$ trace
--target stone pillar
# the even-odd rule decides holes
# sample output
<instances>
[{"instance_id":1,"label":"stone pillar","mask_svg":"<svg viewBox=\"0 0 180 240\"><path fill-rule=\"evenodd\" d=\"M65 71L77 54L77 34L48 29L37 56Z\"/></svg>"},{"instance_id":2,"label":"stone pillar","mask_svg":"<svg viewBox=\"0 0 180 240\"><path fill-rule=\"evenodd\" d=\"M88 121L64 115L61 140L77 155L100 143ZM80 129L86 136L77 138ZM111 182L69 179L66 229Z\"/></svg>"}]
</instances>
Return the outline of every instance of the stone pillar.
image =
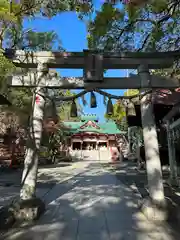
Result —
<instances>
[{"instance_id":1,"label":"stone pillar","mask_svg":"<svg viewBox=\"0 0 180 240\"><path fill-rule=\"evenodd\" d=\"M45 101L45 89L43 89L39 87L37 87L36 91L34 94L33 99L32 114L30 122L30 129L28 142L25 159L24 164L24 168L22 178L22 188L20 192L20 197L23 201L24 200L30 199L35 197L36 191L37 174L38 170L38 156L40 147L40 143L42 134L43 122L44 115ZM47 66L44 64L38 64L37 71L38 71L37 76L37 81L43 80L45 77L48 71Z\"/></svg>"},{"instance_id":2,"label":"stone pillar","mask_svg":"<svg viewBox=\"0 0 180 240\"><path fill-rule=\"evenodd\" d=\"M172 132L170 129L170 124L168 120L167 123L167 133L168 149L169 158L170 170L170 184L173 186L178 186L178 176L177 171L176 154L175 146L174 144Z\"/></svg>"},{"instance_id":3,"label":"stone pillar","mask_svg":"<svg viewBox=\"0 0 180 240\"><path fill-rule=\"evenodd\" d=\"M132 151L131 146L131 127L128 127L128 154L131 154Z\"/></svg>"},{"instance_id":4,"label":"stone pillar","mask_svg":"<svg viewBox=\"0 0 180 240\"><path fill-rule=\"evenodd\" d=\"M154 118L153 108L152 101L152 95L153 94L149 93L145 95L144 95L141 100L141 115L143 131L144 145L145 149L146 165L149 192L150 198L152 202L153 203L157 205L164 205L165 200L163 184L162 172L159 152L159 148L157 136L156 126ZM144 67L145 66L140 66L139 70L138 68L138 73L141 79L142 84L142 88L143 88L143 84L148 85L148 82L150 85L150 76L148 68Z\"/></svg>"}]
</instances>

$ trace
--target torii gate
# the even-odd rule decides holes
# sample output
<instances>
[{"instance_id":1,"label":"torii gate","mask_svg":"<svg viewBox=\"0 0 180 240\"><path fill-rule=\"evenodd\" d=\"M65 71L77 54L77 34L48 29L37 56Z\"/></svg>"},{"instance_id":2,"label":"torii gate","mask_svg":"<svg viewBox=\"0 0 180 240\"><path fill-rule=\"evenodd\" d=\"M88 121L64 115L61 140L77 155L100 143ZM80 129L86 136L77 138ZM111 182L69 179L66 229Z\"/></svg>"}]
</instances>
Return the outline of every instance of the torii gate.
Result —
<instances>
[{"instance_id":1,"label":"torii gate","mask_svg":"<svg viewBox=\"0 0 180 240\"><path fill-rule=\"evenodd\" d=\"M29 160L32 165L31 171L37 171L38 157L37 151L39 150L42 131L42 127L43 111L45 103L45 99L44 97L46 88L79 89L87 89L82 94L95 89L141 89L145 92L141 97L141 113L142 117L143 133L145 145L147 164L147 169L153 174L148 178L150 197L156 202L160 202L164 198L164 194L162 182L162 175L159 157L158 154L158 146L156 128L153 117L153 113L149 91L147 94L146 90L159 89L165 88L172 89L180 87L179 80L150 75L149 69L158 69L171 67L176 59L180 58L180 52L142 53L103 53L84 50L84 52L50 52L46 51L38 52L27 52L19 50L15 51L11 50L7 50L4 54L11 59L16 66L24 68L33 68L37 69L37 73L29 72L24 76L18 76L10 77L9 85L14 86L36 87L36 99L33 112L32 123L32 129L35 147L36 151L34 152L29 146L27 153L25 164L27 163L27 169L24 170L23 177L24 184L26 184L27 178L31 183L31 187L35 188L35 181L28 174L28 170ZM70 78L58 77L55 75L48 72L49 68L83 69L84 74L82 78ZM114 78L106 78L102 75L105 69L138 69L138 76L132 76L125 78L120 77ZM72 96L63 100L71 100ZM101 93L104 91L97 90ZM22 196L24 193L22 189Z\"/></svg>"}]
</instances>

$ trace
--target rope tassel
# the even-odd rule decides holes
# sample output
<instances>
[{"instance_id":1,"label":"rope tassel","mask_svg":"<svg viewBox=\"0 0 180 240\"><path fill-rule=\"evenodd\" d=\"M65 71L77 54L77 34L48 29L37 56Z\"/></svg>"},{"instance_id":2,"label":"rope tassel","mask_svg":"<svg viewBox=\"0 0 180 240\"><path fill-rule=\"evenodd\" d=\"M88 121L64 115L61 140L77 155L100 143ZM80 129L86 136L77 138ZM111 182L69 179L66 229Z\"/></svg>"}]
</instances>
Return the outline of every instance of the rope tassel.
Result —
<instances>
[{"instance_id":1,"label":"rope tassel","mask_svg":"<svg viewBox=\"0 0 180 240\"><path fill-rule=\"evenodd\" d=\"M95 92L91 92L91 100L90 98L91 104L91 108L96 108L97 106L96 97L94 93Z\"/></svg>"},{"instance_id":2,"label":"rope tassel","mask_svg":"<svg viewBox=\"0 0 180 240\"><path fill-rule=\"evenodd\" d=\"M106 110L107 115L113 115L114 109L113 110L113 105L111 100L109 97L107 105L107 112Z\"/></svg>"},{"instance_id":3,"label":"rope tassel","mask_svg":"<svg viewBox=\"0 0 180 240\"><path fill-rule=\"evenodd\" d=\"M74 118L72 117L77 117L77 106L75 101L73 100L71 107L70 114L71 117Z\"/></svg>"}]
</instances>

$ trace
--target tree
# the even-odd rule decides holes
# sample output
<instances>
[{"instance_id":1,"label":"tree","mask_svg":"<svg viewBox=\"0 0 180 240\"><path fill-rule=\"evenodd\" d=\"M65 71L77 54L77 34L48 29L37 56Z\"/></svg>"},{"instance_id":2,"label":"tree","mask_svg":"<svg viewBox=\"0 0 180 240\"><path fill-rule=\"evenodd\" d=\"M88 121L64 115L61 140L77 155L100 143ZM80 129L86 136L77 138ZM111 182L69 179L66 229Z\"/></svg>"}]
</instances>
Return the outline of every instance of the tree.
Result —
<instances>
[{"instance_id":1,"label":"tree","mask_svg":"<svg viewBox=\"0 0 180 240\"><path fill-rule=\"evenodd\" d=\"M107 3L103 4L99 12L98 10L95 18L89 22L89 33L87 37L89 48L96 49L100 49L104 51L138 51L136 52L145 51L172 51L180 49L180 37L178 33L179 32L180 16L180 2L175 0L146 1L144 0L132 0L130 1L124 1L125 4L123 9L118 9L115 4ZM171 69L159 70L156 73L164 75L164 72L168 73L168 76L180 76L179 67L179 61L177 60ZM146 3L140 7L138 4L132 4L135 2L139 3L141 2Z\"/></svg>"},{"instance_id":2,"label":"tree","mask_svg":"<svg viewBox=\"0 0 180 240\"><path fill-rule=\"evenodd\" d=\"M0 46L0 74L1 78L0 87L1 90L5 88L6 82L4 76L6 76L6 75L14 70L14 65L7 59L3 56L3 50L4 40L6 37L7 28L12 27L18 22L18 18L12 13L10 13L9 5L9 1L7 0L3 0L5 1L1 1L0 6Z\"/></svg>"},{"instance_id":3,"label":"tree","mask_svg":"<svg viewBox=\"0 0 180 240\"><path fill-rule=\"evenodd\" d=\"M19 1L11 0L13 1L5 0L0 2L0 64L0 72L9 72L7 69L13 68L13 64L5 58L4 58L2 54L4 50L3 47L5 46L11 48L21 48L19 49L29 48L32 50L36 50L40 49L43 50L48 49L48 44L45 47L43 42L45 38L47 43L52 43L55 47L55 43L54 41L57 36L54 32L42 33L37 33L30 29L23 29L23 18L26 17L32 18L37 15L50 18L61 12L66 11L76 11L78 15L81 19L91 11L92 6L92 2L89 0L85 2L83 1L75 2L77 1L61 0L53 0L49 1L45 0L33 0ZM50 40L53 39L53 41Z\"/></svg>"},{"instance_id":4,"label":"tree","mask_svg":"<svg viewBox=\"0 0 180 240\"><path fill-rule=\"evenodd\" d=\"M20 87L18 88L8 87L8 89L6 89L6 77L4 76L3 86L1 86L1 92L7 96L10 100L12 104L13 105L7 109L12 111L12 112L16 112L19 117L19 122L20 126L22 124L27 126L30 113L31 113L32 107L32 97L34 90L35 89L29 88ZM21 37L18 41L18 45L17 47L16 43L12 41L11 44L12 44L17 48L21 47L22 49L33 50L41 50L39 49L47 50L51 49L58 50L63 50L59 39L56 33L52 32L33 32L31 29L30 31L23 35L21 35ZM19 72L23 73L27 71L27 69L23 70L24 69L14 68L13 71L14 73ZM8 68L7 64L3 66L9 70L9 68L11 68L12 63L10 63ZM7 110L2 105L1 110ZM3 68L0 68L1 72L2 72ZM4 41L6 42L6 38ZM54 46L55 44L56 48Z\"/></svg>"},{"instance_id":5,"label":"tree","mask_svg":"<svg viewBox=\"0 0 180 240\"><path fill-rule=\"evenodd\" d=\"M165 1L167 0L162 0L158 1L149 1L149 3L144 6L140 8L135 6L131 4L126 4L123 10L119 10L114 4L106 3L103 4L101 10L97 14L95 18L89 24L89 47L91 44L95 48L99 48L103 50L118 51L159 51L174 50L178 50L180 46L179 41L178 27L180 22L179 9L180 4L179 1L173 0Z\"/></svg>"}]
</instances>

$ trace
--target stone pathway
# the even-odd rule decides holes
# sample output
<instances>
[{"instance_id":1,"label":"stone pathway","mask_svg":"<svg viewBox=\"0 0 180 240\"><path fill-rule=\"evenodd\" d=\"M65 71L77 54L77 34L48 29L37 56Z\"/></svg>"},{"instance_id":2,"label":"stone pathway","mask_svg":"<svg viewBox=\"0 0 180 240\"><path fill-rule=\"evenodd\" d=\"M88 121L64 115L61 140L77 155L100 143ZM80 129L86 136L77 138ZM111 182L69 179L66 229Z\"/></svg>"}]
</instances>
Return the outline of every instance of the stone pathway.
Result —
<instances>
[{"instance_id":1,"label":"stone pathway","mask_svg":"<svg viewBox=\"0 0 180 240\"><path fill-rule=\"evenodd\" d=\"M125 185L119 182L115 176L107 170L103 169L100 164L95 162L83 167L80 173L66 182L57 184L47 195L45 199L47 207L47 211L37 223L33 226L25 228L14 229L7 234L4 240L169 240L180 239L169 227L164 225L162 226L148 222L142 214L138 210L138 203L140 196Z\"/></svg>"},{"instance_id":2,"label":"stone pathway","mask_svg":"<svg viewBox=\"0 0 180 240\"><path fill-rule=\"evenodd\" d=\"M78 174L81 170L83 164L84 167L85 163L75 162L73 163L63 163L56 166L55 165L45 166L40 166L38 173L37 193L37 196L43 198L50 190L50 189L58 183L65 181L71 178L73 177L71 176ZM12 170L10 171L0 171L0 208L7 205L11 203L14 198L19 196L21 181L22 170Z\"/></svg>"}]
</instances>

